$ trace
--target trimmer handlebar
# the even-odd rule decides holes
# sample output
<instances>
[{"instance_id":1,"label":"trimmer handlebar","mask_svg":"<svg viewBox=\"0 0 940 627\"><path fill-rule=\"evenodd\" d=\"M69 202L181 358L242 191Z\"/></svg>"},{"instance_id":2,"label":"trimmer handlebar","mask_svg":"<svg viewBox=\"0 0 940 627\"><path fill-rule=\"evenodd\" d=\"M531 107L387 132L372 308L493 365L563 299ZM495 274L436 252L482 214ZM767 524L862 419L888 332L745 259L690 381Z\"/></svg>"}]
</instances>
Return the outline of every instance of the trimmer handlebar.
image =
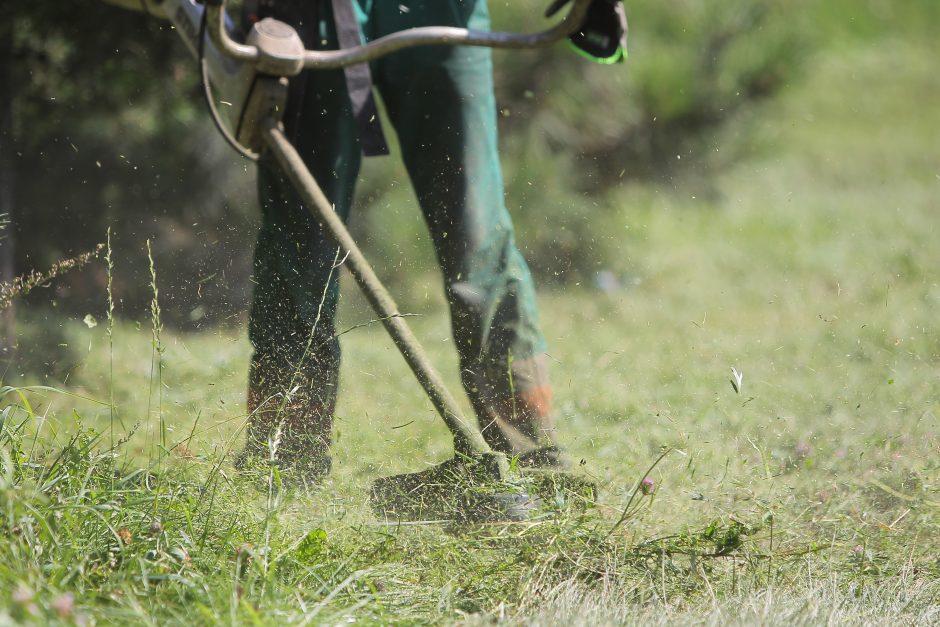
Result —
<instances>
[{"instance_id":1,"label":"trimmer handlebar","mask_svg":"<svg viewBox=\"0 0 940 627\"><path fill-rule=\"evenodd\" d=\"M468 46L513 49L528 49L546 46L569 36L583 23L589 6L593 0L574 0L566 16L552 27L540 32L528 34L478 31L464 28L436 26L413 28L393 33L359 46L336 50L305 50L299 39L287 41L288 36L278 37L278 45L268 50L266 38L252 42L252 34L247 43L236 42L229 35L225 27L225 0L207 1L208 33L213 43L223 55L245 62L259 64L266 73L273 73L268 68L276 67L284 70L277 75L294 76L304 69L335 69L373 60L402 49L428 45Z\"/></svg>"},{"instance_id":2,"label":"trimmer handlebar","mask_svg":"<svg viewBox=\"0 0 940 627\"><path fill-rule=\"evenodd\" d=\"M270 90L261 96L254 88L256 78L267 77L291 78L305 69L337 69L373 60L402 49L431 45L467 46L518 49L542 47L568 37L582 25L594 0L570 0L570 8L565 17L546 30L528 34L480 31L462 28L438 26L420 27L397 32L358 46L333 50L307 50L294 27L271 18L264 19L252 25L244 41L235 41L238 31L227 13L225 0L103 0L108 3L170 20L192 54L199 58L205 83L212 83L217 95L208 99L220 131L244 156L250 157L262 148L261 123L267 112L284 110L269 99L276 95ZM226 103L224 112L215 111L214 101ZM219 122L221 116L227 117L229 130ZM199 37L204 27L205 37Z\"/></svg>"}]
</instances>

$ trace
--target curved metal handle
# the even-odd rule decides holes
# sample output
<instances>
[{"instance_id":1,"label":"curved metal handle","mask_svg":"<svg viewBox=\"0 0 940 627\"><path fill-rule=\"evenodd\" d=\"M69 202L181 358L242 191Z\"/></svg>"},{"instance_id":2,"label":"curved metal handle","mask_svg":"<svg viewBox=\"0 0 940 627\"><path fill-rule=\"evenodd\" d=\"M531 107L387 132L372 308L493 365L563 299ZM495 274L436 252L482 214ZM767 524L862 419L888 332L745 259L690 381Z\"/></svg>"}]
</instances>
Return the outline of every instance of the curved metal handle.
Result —
<instances>
[{"instance_id":1,"label":"curved metal handle","mask_svg":"<svg viewBox=\"0 0 940 627\"><path fill-rule=\"evenodd\" d=\"M409 29L390 34L363 45L351 48L335 50L305 50L302 57L303 67L309 69L335 69L373 60L405 48L430 45L468 46L515 49L539 48L558 41L573 33L584 21L589 6L593 0L574 0L568 14L551 28L537 33L527 34L500 32L487 32L455 27L421 27ZM214 45L225 55L238 60L253 63L258 62L262 56L257 47L239 43L230 38L224 26L224 0L219 5L206 5L208 25L207 30Z\"/></svg>"}]
</instances>

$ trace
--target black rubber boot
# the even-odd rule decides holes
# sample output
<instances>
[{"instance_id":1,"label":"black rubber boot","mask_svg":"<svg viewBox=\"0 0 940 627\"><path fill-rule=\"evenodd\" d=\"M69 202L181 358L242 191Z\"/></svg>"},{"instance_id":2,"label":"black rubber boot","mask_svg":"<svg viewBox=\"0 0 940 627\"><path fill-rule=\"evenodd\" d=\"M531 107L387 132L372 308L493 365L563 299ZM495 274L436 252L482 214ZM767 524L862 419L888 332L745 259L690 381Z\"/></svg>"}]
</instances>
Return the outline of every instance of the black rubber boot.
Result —
<instances>
[{"instance_id":1,"label":"black rubber boot","mask_svg":"<svg viewBox=\"0 0 940 627\"><path fill-rule=\"evenodd\" d=\"M335 377L317 377L315 371L305 373L274 366L271 360L256 355L252 360L249 376L247 407L249 413L245 447L236 458L235 465L239 470L267 475L276 467L282 486L313 487L319 484L332 468L329 452L332 436L332 419L335 402Z\"/></svg>"}]
</instances>

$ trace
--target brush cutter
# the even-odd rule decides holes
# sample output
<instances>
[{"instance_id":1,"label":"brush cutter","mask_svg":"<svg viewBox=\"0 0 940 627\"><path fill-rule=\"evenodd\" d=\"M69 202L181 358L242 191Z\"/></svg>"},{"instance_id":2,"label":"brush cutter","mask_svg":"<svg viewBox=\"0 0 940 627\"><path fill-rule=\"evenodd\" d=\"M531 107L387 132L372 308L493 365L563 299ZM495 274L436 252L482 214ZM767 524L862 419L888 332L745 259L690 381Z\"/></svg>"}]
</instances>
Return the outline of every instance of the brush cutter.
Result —
<instances>
[{"instance_id":1,"label":"brush cutter","mask_svg":"<svg viewBox=\"0 0 940 627\"><path fill-rule=\"evenodd\" d=\"M579 495L593 500L594 485L567 473L544 471L515 472L505 454L490 450L475 421L467 420L392 299L283 130L280 118L285 107L288 79L307 69L336 69L366 62L403 48L425 45L483 46L495 48L537 48L571 36L585 21L591 3L611 0L573 0L566 16L547 31L531 34L484 32L452 27L424 27L405 30L358 46L326 51L306 50L297 32L289 25L267 17L253 25L243 43L235 40L233 23L228 19L223 0L207 0L204 5L191 0L107 0L113 4L147 12L170 20L192 53L198 58L210 111L219 130L230 144L251 160L263 150L271 152L308 207L340 250L346 265L452 435L455 458L424 471L379 479L372 485L371 506L379 515L395 519L439 519L468 521L525 519L540 509L546 493L555 500L562 495ZM210 83L218 91L217 98L227 103L229 125L224 124L209 89Z\"/></svg>"}]
</instances>

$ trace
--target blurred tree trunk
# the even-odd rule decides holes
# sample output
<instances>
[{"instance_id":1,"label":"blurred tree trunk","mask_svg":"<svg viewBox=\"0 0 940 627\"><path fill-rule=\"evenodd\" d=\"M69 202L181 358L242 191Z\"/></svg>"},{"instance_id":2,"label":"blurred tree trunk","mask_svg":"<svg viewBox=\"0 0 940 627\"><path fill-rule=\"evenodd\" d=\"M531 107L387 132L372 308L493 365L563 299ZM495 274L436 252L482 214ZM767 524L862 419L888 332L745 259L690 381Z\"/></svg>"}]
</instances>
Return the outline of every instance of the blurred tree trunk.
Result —
<instances>
[{"instance_id":1,"label":"blurred tree trunk","mask_svg":"<svg viewBox=\"0 0 940 627\"><path fill-rule=\"evenodd\" d=\"M15 198L15 176L13 170L14 159L13 124L13 93L15 88L12 79L13 50L11 20L0 20L0 220L3 224L0 234L0 281L5 282L12 280L15 276L14 259L14 237L12 227ZM12 356L15 343L15 307L12 303L8 308L0 312L0 361L6 362Z\"/></svg>"}]
</instances>

